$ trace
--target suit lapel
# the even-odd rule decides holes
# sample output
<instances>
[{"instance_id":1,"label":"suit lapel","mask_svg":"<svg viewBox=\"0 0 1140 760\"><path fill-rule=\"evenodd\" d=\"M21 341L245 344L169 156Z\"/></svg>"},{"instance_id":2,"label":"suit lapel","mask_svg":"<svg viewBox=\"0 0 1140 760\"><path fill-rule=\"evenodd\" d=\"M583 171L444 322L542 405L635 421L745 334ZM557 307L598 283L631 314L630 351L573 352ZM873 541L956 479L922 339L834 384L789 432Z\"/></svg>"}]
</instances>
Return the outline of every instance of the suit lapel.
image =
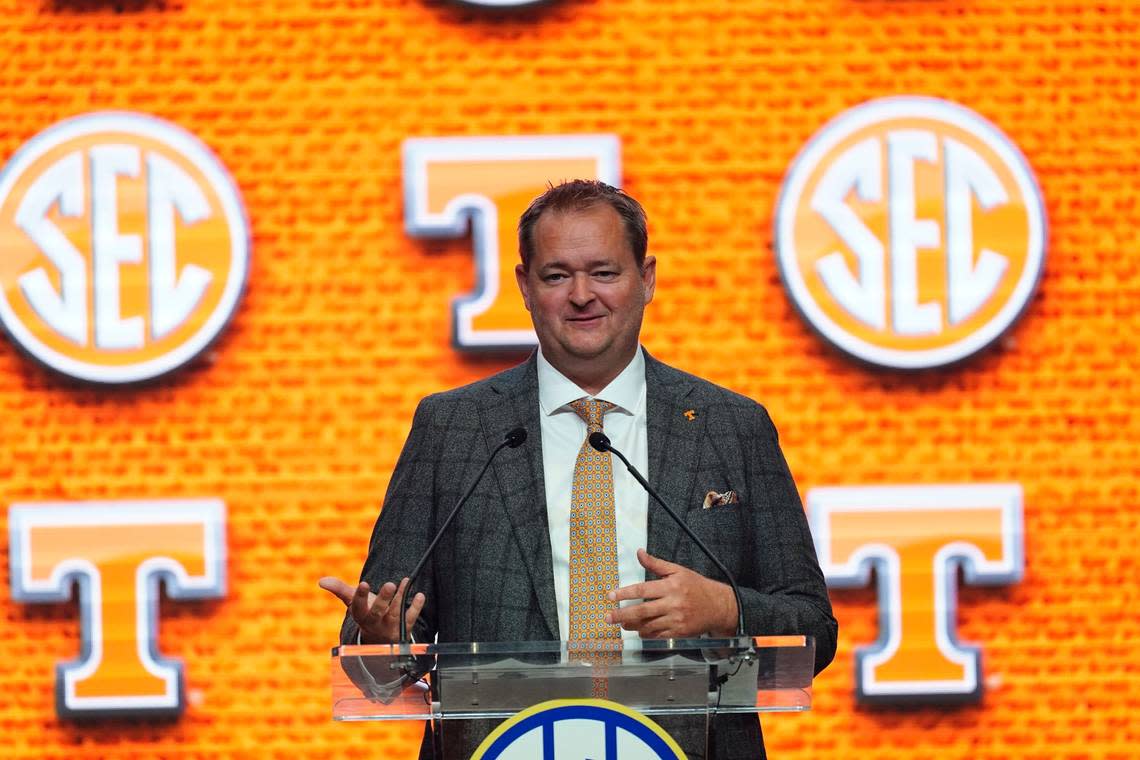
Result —
<instances>
[{"instance_id":1,"label":"suit lapel","mask_svg":"<svg viewBox=\"0 0 1140 760\"><path fill-rule=\"evenodd\" d=\"M528 436L526 443L515 449L507 448L500 453L493 466L502 496L502 506L518 541L545 621L551 633L551 639L557 639L559 630L554 583L543 470L536 359L533 353L527 362L499 376L492 385L492 397L482 404L480 410L489 449L499 445L509 431L520 425L526 428Z\"/></svg>"},{"instance_id":2,"label":"suit lapel","mask_svg":"<svg viewBox=\"0 0 1140 760\"><path fill-rule=\"evenodd\" d=\"M685 403L694 386L690 377L655 360L646 353L647 411L647 427L649 472L647 478L652 486L678 515L682 520L692 505L687 503L698 464L699 444L706 423L701 411ZM682 541L683 531L650 496L647 525L647 552L670 562L682 560L681 548L689 548Z\"/></svg>"}]
</instances>

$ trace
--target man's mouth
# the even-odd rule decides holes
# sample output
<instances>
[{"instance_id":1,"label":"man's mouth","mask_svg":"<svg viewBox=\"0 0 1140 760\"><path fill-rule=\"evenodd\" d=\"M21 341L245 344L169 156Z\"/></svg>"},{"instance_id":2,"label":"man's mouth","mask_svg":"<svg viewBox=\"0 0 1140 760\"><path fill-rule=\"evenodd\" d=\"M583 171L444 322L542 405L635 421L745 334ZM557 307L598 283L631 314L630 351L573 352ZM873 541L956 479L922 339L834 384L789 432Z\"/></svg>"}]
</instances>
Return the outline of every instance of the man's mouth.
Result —
<instances>
[{"instance_id":1,"label":"man's mouth","mask_svg":"<svg viewBox=\"0 0 1140 760\"><path fill-rule=\"evenodd\" d=\"M599 323L604 317L604 315L592 315L590 316L577 316L568 318L567 321L577 326L587 326Z\"/></svg>"}]
</instances>

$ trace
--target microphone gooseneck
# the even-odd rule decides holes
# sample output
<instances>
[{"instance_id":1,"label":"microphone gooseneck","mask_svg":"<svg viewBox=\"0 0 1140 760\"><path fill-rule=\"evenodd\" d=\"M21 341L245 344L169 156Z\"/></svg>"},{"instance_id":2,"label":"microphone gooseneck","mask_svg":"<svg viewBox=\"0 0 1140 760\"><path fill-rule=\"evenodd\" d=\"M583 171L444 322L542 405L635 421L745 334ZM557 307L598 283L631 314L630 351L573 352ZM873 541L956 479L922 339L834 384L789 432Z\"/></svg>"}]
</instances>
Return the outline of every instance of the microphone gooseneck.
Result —
<instances>
[{"instance_id":1,"label":"microphone gooseneck","mask_svg":"<svg viewBox=\"0 0 1140 760\"><path fill-rule=\"evenodd\" d=\"M609 452L618 457L633 477L682 529L719 570L727 580L733 592L738 609L737 624L737 636L745 636L743 604L738 584L732 574L691 529L657 493L640 473L619 450L613 447L608 437L600 431L589 434L588 441L593 448L601 453Z\"/></svg>"},{"instance_id":2,"label":"microphone gooseneck","mask_svg":"<svg viewBox=\"0 0 1140 760\"><path fill-rule=\"evenodd\" d=\"M527 430L521 426L513 429L507 433L503 440L491 453L477 476L463 496L459 499L409 576L409 580L400 598L399 641L400 646L408 643L406 612L409 594L417 577L461 508L470 497L497 455L504 448L518 448L527 440Z\"/></svg>"}]
</instances>

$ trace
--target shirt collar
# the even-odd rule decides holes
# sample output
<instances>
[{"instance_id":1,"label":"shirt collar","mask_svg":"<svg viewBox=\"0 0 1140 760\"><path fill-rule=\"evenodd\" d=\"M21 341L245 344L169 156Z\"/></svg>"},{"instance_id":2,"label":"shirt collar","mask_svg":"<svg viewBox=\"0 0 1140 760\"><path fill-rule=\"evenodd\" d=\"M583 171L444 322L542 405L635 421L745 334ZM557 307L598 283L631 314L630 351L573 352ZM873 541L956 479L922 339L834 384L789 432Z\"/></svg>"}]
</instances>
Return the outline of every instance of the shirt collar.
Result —
<instances>
[{"instance_id":1,"label":"shirt collar","mask_svg":"<svg viewBox=\"0 0 1140 760\"><path fill-rule=\"evenodd\" d=\"M645 398L645 364L643 352L639 346L632 359L622 372L593 398L612 403L620 410L628 414L637 414ZM551 415L563 409L571 402L589 395L572 381L567 378L545 359L540 348L537 355L537 369L540 409L544 415Z\"/></svg>"}]
</instances>

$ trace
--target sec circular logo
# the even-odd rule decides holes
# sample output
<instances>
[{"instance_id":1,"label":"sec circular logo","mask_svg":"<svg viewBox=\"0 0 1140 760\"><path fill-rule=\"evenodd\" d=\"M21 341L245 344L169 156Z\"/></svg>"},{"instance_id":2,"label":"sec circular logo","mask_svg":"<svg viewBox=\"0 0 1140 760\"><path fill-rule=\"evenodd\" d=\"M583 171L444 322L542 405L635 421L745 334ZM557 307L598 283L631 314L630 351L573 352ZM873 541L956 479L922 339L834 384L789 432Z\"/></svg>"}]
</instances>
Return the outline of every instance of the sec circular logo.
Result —
<instances>
[{"instance_id":1,"label":"sec circular logo","mask_svg":"<svg viewBox=\"0 0 1140 760\"><path fill-rule=\"evenodd\" d=\"M780 274L793 303L812 327L837 348L870 364L899 369L923 369L955 363L980 351L1002 334L1026 308L1043 271L1046 222L1040 191L1027 162L1014 144L993 125L967 108L945 101L923 97L892 97L864 103L836 117L811 139L788 171L777 206L774 236Z\"/></svg>"},{"instance_id":2,"label":"sec circular logo","mask_svg":"<svg viewBox=\"0 0 1140 760\"><path fill-rule=\"evenodd\" d=\"M18 345L50 368L77 379L108 384L130 383L151 379L182 366L209 345L230 319L243 291L249 266L249 234L244 208L235 185L220 162L197 138L174 124L136 113L102 112L79 116L56 124L27 142L0 172L0 322Z\"/></svg>"},{"instance_id":3,"label":"sec circular logo","mask_svg":"<svg viewBox=\"0 0 1140 760\"><path fill-rule=\"evenodd\" d=\"M554 700L534 705L501 724L485 739L472 756L471 760L580 760L585 757L603 760L685 760L685 755L675 741L659 725L640 713L614 702L597 699Z\"/></svg>"}]
</instances>

